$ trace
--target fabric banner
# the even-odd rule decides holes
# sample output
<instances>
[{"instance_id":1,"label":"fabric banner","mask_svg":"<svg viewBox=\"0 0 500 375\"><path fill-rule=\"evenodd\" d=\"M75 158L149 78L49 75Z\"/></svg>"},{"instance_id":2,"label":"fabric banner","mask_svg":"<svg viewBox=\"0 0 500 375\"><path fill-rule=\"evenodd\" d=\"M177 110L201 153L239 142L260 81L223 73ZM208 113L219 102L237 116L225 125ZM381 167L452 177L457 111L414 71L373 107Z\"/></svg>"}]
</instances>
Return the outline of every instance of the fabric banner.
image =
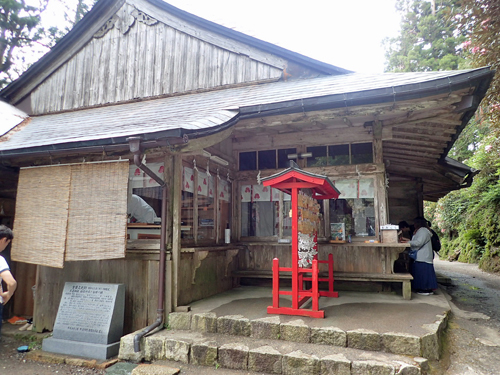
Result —
<instances>
[{"instance_id":1,"label":"fabric banner","mask_svg":"<svg viewBox=\"0 0 500 375\"><path fill-rule=\"evenodd\" d=\"M340 191L340 194L339 199L345 199L358 198L358 180L335 180L334 184L336 188Z\"/></svg>"},{"instance_id":2,"label":"fabric banner","mask_svg":"<svg viewBox=\"0 0 500 375\"><path fill-rule=\"evenodd\" d=\"M220 179L219 181L218 188L218 195L220 200L229 202L230 200L230 185L228 181Z\"/></svg>"},{"instance_id":3,"label":"fabric banner","mask_svg":"<svg viewBox=\"0 0 500 375\"><path fill-rule=\"evenodd\" d=\"M188 192L194 193L194 176L193 169L188 167L183 167L183 186L182 190Z\"/></svg>"},{"instance_id":4,"label":"fabric banner","mask_svg":"<svg viewBox=\"0 0 500 375\"><path fill-rule=\"evenodd\" d=\"M252 198L254 202L261 201L271 201L271 189L269 186L257 185L252 185Z\"/></svg>"},{"instance_id":5,"label":"fabric banner","mask_svg":"<svg viewBox=\"0 0 500 375\"><path fill-rule=\"evenodd\" d=\"M209 188L209 177L206 173L198 171L198 185L197 190L199 195L206 196L208 196Z\"/></svg>"},{"instance_id":6,"label":"fabric banner","mask_svg":"<svg viewBox=\"0 0 500 375\"><path fill-rule=\"evenodd\" d=\"M209 176L208 179L208 197L210 198L214 198L214 178L213 176Z\"/></svg>"},{"instance_id":7,"label":"fabric banner","mask_svg":"<svg viewBox=\"0 0 500 375\"><path fill-rule=\"evenodd\" d=\"M146 166L152 171L162 180L164 180L164 163L147 163ZM160 186L155 180L150 177L146 175L145 176L146 180L147 178L146 185L147 187L151 187Z\"/></svg>"},{"instance_id":8,"label":"fabric banner","mask_svg":"<svg viewBox=\"0 0 500 375\"><path fill-rule=\"evenodd\" d=\"M374 180L372 179L360 179L359 182L359 198L374 198L375 193L374 190Z\"/></svg>"},{"instance_id":9,"label":"fabric banner","mask_svg":"<svg viewBox=\"0 0 500 375\"><path fill-rule=\"evenodd\" d=\"M251 202L252 200L252 185L241 185L241 201L244 202Z\"/></svg>"}]
</instances>

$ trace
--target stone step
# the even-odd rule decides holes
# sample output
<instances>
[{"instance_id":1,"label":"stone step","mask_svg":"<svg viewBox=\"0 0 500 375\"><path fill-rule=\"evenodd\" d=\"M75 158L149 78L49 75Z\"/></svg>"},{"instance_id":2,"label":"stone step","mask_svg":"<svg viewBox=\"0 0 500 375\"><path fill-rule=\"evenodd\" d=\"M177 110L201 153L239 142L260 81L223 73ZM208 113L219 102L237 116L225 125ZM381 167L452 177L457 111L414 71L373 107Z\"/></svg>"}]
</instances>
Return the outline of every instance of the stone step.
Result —
<instances>
[{"instance_id":1,"label":"stone step","mask_svg":"<svg viewBox=\"0 0 500 375\"><path fill-rule=\"evenodd\" d=\"M217 317L215 313L170 313L168 327L174 330L189 330L198 332L215 333L226 335L249 337L260 339L308 343L350 348L377 352L381 351L390 353L422 357L429 359L439 359L440 351L440 344L444 330L447 324L447 314L437 315L434 323L426 326L427 333L421 336L412 335L407 333L389 332L379 333L375 331L363 329L344 331L335 327L310 327L301 319L283 322L276 316L250 320L240 315L233 315Z\"/></svg>"},{"instance_id":2,"label":"stone step","mask_svg":"<svg viewBox=\"0 0 500 375\"><path fill-rule=\"evenodd\" d=\"M197 366L206 366L248 371L258 373L293 375L323 375L336 374L353 375L370 374L393 375L412 375L425 374L428 368L428 359L382 352L366 351L347 347L323 345L319 344L241 336L236 336L187 330L175 330L165 329L142 339L140 352L135 353L133 342L135 333L122 337L119 358L123 360L138 362L144 360L150 362L165 360L174 361Z\"/></svg>"}]
</instances>

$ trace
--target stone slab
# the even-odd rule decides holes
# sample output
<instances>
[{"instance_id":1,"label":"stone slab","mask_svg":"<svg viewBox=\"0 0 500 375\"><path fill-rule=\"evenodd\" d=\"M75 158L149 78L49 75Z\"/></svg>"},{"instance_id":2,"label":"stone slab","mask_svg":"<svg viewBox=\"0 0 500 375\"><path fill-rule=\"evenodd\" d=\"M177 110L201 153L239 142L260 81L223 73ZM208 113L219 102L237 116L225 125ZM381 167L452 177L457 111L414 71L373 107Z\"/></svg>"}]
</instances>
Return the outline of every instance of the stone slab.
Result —
<instances>
[{"instance_id":1,"label":"stone slab","mask_svg":"<svg viewBox=\"0 0 500 375\"><path fill-rule=\"evenodd\" d=\"M63 291L53 330L53 338L64 340L98 344L110 344L118 342L123 334L124 311L125 301L125 284L90 283L66 282Z\"/></svg>"},{"instance_id":2,"label":"stone slab","mask_svg":"<svg viewBox=\"0 0 500 375\"><path fill-rule=\"evenodd\" d=\"M180 368L174 368L166 366L146 364L142 364L133 369L131 375L176 375L180 373Z\"/></svg>"},{"instance_id":3,"label":"stone slab","mask_svg":"<svg viewBox=\"0 0 500 375\"><path fill-rule=\"evenodd\" d=\"M120 342L109 344L103 344L87 343L67 340L63 340L52 337L43 340L42 346L42 350L50 352L70 355L74 355L82 357L98 359L106 359L118 355L120 346Z\"/></svg>"}]
</instances>

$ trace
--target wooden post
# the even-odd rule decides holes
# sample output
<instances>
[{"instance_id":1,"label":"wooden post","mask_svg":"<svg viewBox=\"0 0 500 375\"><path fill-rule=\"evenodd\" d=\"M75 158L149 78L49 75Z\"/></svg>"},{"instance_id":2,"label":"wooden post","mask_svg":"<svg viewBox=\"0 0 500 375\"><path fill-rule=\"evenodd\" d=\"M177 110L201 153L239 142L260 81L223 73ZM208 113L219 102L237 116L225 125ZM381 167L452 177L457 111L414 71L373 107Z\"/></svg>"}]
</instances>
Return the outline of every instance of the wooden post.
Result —
<instances>
[{"instance_id":1,"label":"wooden post","mask_svg":"<svg viewBox=\"0 0 500 375\"><path fill-rule=\"evenodd\" d=\"M299 309L298 294L298 188L293 187L291 196L292 202L292 309Z\"/></svg>"},{"instance_id":2,"label":"wooden post","mask_svg":"<svg viewBox=\"0 0 500 375\"><path fill-rule=\"evenodd\" d=\"M193 208L193 229L194 243L198 245L198 238L199 218L198 195L198 171L193 169L194 180L193 181L193 200L192 204Z\"/></svg>"},{"instance_id":3,"label":"wooden post","mask_svg":"<svg viewBox=\"0 0 500 375\"><path fill-rule=\"evenodd\" d=\"M177 305L179 286L178 287L179 277L181 246L181 209L182 187L182 157L179 155L174 155L173 159L174 167L174 182L172 188L173 193L172 208L172 285L172 306L174 310Z\"/></svg>"},{"instance_id":4,"label":"wooden post","mask_svg":"<svg viewBox=\"0 0 500 375\"><path fill-rule=\"evenodd\" d=\"M273 270L272 268L273 274L273 307L275 308L279 308L279 259L274 257L273 262Z\"/></svg>"}]
</instances>

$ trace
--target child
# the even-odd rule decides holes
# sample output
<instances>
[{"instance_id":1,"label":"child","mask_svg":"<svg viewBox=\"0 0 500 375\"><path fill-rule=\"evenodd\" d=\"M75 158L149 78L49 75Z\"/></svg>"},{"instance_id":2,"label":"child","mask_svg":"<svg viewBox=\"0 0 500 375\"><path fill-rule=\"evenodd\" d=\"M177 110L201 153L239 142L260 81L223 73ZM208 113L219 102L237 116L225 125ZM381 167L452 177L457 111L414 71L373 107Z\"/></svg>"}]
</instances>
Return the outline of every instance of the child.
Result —
<instances>
[{"instance_id":1,"label":"child","mask_svg":"<svg viewBox=\"0 0 500 375\"><path fill-rule=\"evenodd\" d=\"M4 257L0 255L0 333L1 335L2 321L3 307L10 299L14 293L17 287L17 283L10 271L10 269ZM13 234L12 230L4 225L0 225L0 254L7 247L13 238ZM3 291L1 283L3 279L7 286L7 291Z\"/></svg>"}]
</instances>

